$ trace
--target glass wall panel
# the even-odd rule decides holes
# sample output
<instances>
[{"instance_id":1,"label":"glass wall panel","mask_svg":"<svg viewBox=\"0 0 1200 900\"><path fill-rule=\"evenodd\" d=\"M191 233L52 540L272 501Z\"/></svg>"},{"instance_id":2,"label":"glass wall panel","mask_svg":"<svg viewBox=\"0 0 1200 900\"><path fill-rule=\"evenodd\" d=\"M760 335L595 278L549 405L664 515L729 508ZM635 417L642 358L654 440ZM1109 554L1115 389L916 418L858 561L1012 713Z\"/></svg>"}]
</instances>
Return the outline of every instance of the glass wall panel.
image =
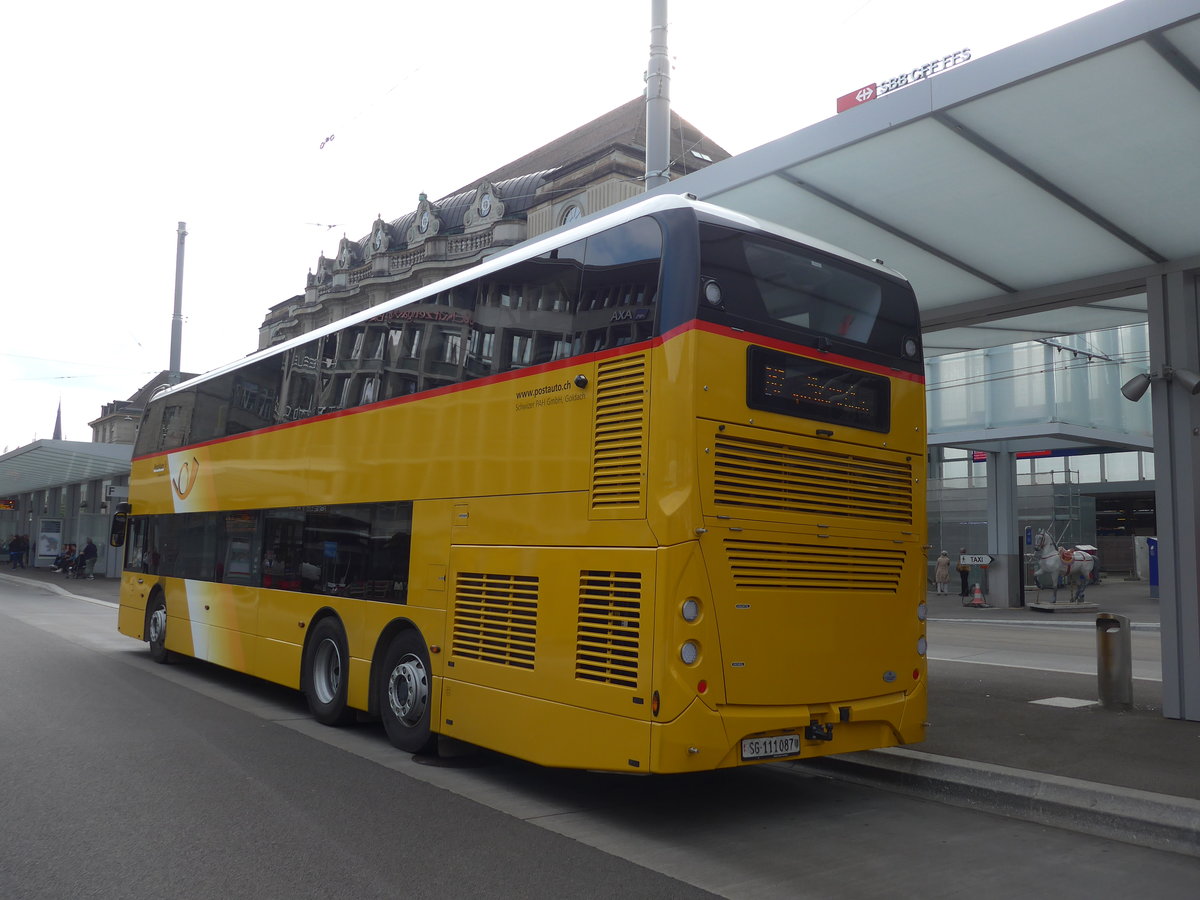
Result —
<instances>
[{"instance_id":1,"label":"glass wall panel","mask_svg":"<svg viewBox=\"0 0 1200 900\"><path fill-rule=\"evenodd\" d=\"M1104 459L1105 481L1135 481L1139 479L1140 473L1139 463L1141 454L1137 452L1107 453Z\"/></svg>"},{"instance_id":2,"label":"glass wall panel","mask_svg":"<svg viewBox=\"0 0 1200 900\"><path fill-rule=\"evenodd\" d=\"M929 434L1029 425L1044 422L1089 427L1132 436L1151 442L1151 404L1129 402L1120 393L1121 384L1148 367L1148 329L1144 323L1102 331L1054 338L1054 345L1034 342L935 357L926 360Z\"/></svg>"}]
</instances>

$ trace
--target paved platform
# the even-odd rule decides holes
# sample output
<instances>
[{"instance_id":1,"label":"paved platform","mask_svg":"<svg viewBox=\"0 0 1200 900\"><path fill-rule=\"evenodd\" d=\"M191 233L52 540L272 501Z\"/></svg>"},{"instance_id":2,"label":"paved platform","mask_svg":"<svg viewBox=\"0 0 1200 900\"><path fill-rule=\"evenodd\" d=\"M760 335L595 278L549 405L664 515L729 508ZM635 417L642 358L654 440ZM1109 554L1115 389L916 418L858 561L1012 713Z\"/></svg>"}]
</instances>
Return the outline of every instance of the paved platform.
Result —
<instances>
[{"instance_id":1,"label":"paved platform","mask_svg":"<svg viewBox=\"0 0 1200 900\"><path fill-rule=\"evenodd\" d=\"M1098 694L1095 676L931 660L929 727L927 741L909 748L854 754L800 764L834 776L875 784L892 789L1200 857L1200 723L1163 718L1161 681L1134 680L1134 709L1118 712L1091 705L1057 709L1032 702L1047 697L1094 699ZM955 595L927 594L931 621L959 619L998 624L1045 624L1094 629L1096 611L1074 612L1066 606L1066 592L1060 592L1064 610L1048 612L1032 608L972 608ZM1101 612L1127 616L1132 629L1158 631L1160 602L1150 597L1146 583L1111 580L1088 588L1086 600ZM116 604L118 591L117 579L72 580L44 569L10 570L0 568L0 597L9 578L38 582L56 593ZM1049 601L1049 591L1036 600ZM1036 602L1032 590L1025 601Z\"/></svg>"}]
</instances>

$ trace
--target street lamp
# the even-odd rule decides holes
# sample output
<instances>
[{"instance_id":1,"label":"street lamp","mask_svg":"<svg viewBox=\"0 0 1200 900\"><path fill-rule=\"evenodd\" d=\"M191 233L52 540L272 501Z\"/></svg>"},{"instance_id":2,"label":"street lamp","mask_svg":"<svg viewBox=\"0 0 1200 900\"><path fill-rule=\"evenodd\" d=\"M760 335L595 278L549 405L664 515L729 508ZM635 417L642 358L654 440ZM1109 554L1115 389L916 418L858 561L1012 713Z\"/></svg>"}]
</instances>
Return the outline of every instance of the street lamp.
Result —
<instances>
[{"instance_id":1,"label":"street lamp","mask_svg":"<svg viewBox=\"0 0 1200 900\"><path fill-rule=\"evenodd\" d=\"M1123 396L1127 399L1135 402L1139 401L1146 392L1153 381L1158 380L1169 382L1174 381L1184 386L1190 394L1195 395L1200 392L1200 376L1189 370L1164 366L1161 372L1139 373L1124 384L1120 389Z\"/></svg>"}]
</instances>

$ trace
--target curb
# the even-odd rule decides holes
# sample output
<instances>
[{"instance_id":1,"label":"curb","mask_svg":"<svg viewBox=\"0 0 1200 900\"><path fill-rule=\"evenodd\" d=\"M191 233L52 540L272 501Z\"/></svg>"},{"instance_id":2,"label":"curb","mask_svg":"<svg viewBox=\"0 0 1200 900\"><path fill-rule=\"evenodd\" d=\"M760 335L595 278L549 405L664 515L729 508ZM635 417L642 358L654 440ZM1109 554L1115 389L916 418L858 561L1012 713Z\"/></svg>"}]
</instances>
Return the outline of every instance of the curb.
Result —
<instances>
[{"instance_id":1,"label":"curb","mask_svg":"<svg viewBox=\"0 0 1200 900\"><path fill-rule=\"evenodd\" d=\"M0 583L5 583L43 589L67 598L104 606L111 608L118 608L119 604L115 602L72 592L60 585L48 581L7 575L0 572Z\"/></svg>"},{"instance_id":2,"label":"curb","mask_svg":"<svg viewBox=\"0 0 1200 900\"><path fill-rule=\"evenodd\" d=\"M859 784L887 789L944 803L976 809L1159 850L1200 857L1200 801L978 762L968 761L899 748L890 748L795 762L792 767Z\"/></svg>"}]
</instances>

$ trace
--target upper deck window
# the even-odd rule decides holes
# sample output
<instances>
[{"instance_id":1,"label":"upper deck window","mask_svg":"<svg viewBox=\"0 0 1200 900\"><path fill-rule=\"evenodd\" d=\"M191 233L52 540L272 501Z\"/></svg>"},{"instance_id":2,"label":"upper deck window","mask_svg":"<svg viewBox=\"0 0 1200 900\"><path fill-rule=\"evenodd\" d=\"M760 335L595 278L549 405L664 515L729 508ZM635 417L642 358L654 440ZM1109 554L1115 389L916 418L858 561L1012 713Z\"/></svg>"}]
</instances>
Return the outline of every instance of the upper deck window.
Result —
<instances>
[{"instance_id":1,"label":"upper deck window","mask_svg":"<svg viewBox=\"0 0 1200 900\"><path fill-rule=\"evenodd\" d=\"M898 280L873 270L771 237L741 232L704 222L700 227L701 257L700 307L706 317L719 321L746 320L759 326L755 330L782 328L794 339L801 336L797 329L811 337L826 337L830 342L847 343L893 357L914 359L904 352L906 339L920 338L917 309L910 289ZM747 321L735 322L745 328Z\"/></svg>"}]
</instances>

